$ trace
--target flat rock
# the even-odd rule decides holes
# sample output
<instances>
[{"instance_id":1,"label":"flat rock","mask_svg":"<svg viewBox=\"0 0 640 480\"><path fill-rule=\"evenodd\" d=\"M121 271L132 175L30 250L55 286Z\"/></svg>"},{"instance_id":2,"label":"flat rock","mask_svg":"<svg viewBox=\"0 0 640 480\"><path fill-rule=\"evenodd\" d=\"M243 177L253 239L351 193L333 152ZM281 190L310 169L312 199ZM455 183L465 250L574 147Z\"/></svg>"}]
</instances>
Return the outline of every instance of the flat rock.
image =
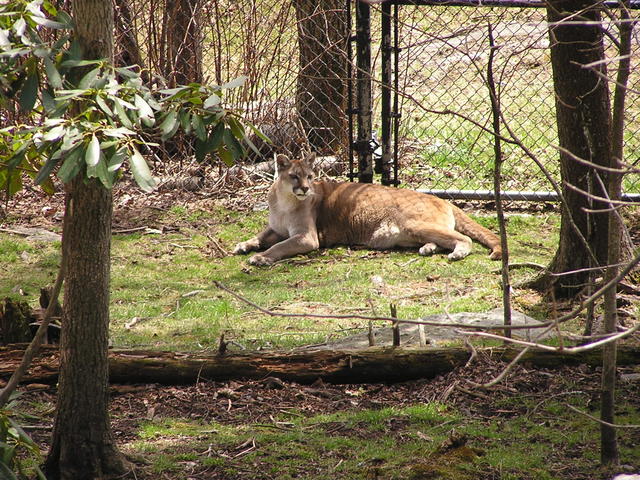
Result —
<instances>
[{"instance_id":1,"label":"flat rock","mask_svg":"<svg viewBox=\"0 0 640 480\"><path fill-rule=\"evenodd\" d=\"M34 241L50 242L61 241L61 235L39 227L33 227L13 226L10 228L2 228L0 231L13 234L24 236L27 240Z\"/></svg>"},{"instance_id":2,"label":"flat rock","mask_svg":"<svg viewBox=\"0 0 640 480\"><path fill-rule=\"evenodd\" d=\"M486 312L463 312L451 314L436 314L423 317L423 321L445 324L461 324L471 327L477 327L477 330L488 331L501 334L504 320L502 307ZM436 346L440 343L463 338L459 332L463 328L457 327L424 325L424 330L427 346ZM541 322L520 312L512 311L512 326L531 326L532 328L513 330L513 337L533 341L545 329L535 328ZM360 349L369 347L368 331L363 332L321 345L310 346L306 348ZM400 345L405 347L420 345L419 325L402 323L400 327ZM389 326L374 329L375 346L392 346L392 330ZM545 338L551 335L544 335L537 340ZM488 330L485 326L490 326L493 328Z\"/></svg>"}]
</instances>

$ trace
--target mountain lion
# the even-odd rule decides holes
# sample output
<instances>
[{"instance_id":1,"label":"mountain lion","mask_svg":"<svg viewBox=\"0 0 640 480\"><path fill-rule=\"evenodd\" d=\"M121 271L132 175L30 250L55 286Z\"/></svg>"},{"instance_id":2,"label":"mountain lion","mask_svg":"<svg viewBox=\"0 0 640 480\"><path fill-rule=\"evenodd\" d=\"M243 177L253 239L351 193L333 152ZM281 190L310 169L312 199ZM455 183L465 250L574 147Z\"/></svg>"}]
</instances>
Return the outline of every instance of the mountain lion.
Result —
<instances>
[{"instance_id":1,"label":"mountain lion","mask_svg":"<svg viewBox=\"0 0 640 480\"><path fill-rule=\"evenodd\" d=\"M269 213L269 226L255 237L237 244L232 253L242 254L252 251L266 250L251 257L248 263L261 266L272 264L280 259L306 253L319 248L337 245L361 245L376 249L388 249L394 247L419 247L419 254L429 255L442 250L450 251L449 260L460 260L471 252L472 238L491 249L490 259L499 260L502 254L500 240L495 234L477 223L455 206L440 198L414 191L372 184L314 181L313 165L315 153L305 158L291 160L283 154L277 157L278 177L271 187L268 195Z\"/></svg>"}]
</instances>

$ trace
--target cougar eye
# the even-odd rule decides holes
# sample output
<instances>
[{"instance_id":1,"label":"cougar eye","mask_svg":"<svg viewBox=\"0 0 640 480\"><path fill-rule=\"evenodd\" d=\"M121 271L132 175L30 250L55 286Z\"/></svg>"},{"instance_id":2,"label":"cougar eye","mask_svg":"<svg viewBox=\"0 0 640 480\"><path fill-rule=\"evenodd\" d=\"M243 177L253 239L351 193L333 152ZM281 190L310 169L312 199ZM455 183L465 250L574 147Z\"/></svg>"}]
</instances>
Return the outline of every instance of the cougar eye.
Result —
<instances>
[{"instance_id":1,"label":"cougar eye","mask_svg":"<svg viewBox=\"0 0 640 480\"><path fill-rule=\"evenodd\" d=\"M313 175L309 175L306 177L310 180L313 179Z\"/></svg>"},{"instance_id":2,"label":"cougar eye","mask_svg":"<svg viewBox=\"0 0 640 480\"><path fill-rule=\"evenodd\" d=\"M295 174L289 174L289 175L292 180L295 180L299 177Z\"/></svg>"}]
</instances>

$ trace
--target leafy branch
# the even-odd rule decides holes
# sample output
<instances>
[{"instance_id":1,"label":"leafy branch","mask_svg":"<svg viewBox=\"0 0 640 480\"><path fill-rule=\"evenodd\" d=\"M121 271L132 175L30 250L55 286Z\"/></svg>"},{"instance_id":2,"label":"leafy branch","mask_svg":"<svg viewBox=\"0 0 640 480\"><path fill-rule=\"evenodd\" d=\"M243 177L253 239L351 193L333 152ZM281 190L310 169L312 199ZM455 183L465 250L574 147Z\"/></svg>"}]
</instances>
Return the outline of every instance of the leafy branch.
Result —
<instances>
[{"instance_id":1,"label":"leafy branch","mask_svg":"<svg viewBox=\"0 0 640 480\"><path fill-rule=\"evenodd\" d=\"M245 145L255 149L247 135L247 129L251 129L266 140L254 127L245 123L237 113L224 107L222 103L224 92L242 85L247 77L240 77L222 86L210 86L194 83L172 89L160 89L145 85L137 67L117 67L104 60L83 60L81 50L71 35L63 35L52 44L41 40L40 33L45 28L63 30L71 28L70 17L43 0L14 0L0 5L0 71L0 103L17 98L20 109L29 115L30 124L11 126L0 129L0 186L9 196L22 188L22 172L26 172L47 192L53 192L52 174L65 184L81 173L88 178L97 178L107 188L111 188L121 175L124 165L128 166L139 187L150 192L157 184L140 150L167 141L180 132L194 137L196 159L202 163L210 154L230 165L245 155Z\"/></svg>"}]
</instances>

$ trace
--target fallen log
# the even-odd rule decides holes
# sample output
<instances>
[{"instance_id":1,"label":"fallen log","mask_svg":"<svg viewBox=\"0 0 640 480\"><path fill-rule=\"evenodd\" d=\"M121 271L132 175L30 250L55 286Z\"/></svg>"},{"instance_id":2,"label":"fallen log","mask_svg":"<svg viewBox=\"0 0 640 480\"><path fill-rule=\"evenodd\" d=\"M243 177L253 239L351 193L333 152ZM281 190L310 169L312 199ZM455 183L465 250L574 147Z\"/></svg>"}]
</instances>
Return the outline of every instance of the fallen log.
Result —
<instances>
[{"instance_id":1,"label":"fallen log","mask_svg":"<svg viewBox=\"0 0 640 480\"><path fill-rule=\"evenodd\" d=\"M448 372L466 363L470 356L469 351L464 348L408 349L387 347L362 350L325 350L278 352L233 353L222 356L151 351L122 351L114 350L109 353L111 383L155 383L171 385L191 384L200 381L224 381L234 379L258 379L270 376L301 383L311 383L319 379L329 383L365 383L406 381L421 378L431 378ZM559 352L529 351L521 362L537 367L556 368L561 366L585 364L595 367L601 365L601 350L594 350L571 355ZM56 384L58 375L59 357L57 346L43 346L22 383L37 383ZM19 344L0 348L0 384L7 380L20 361L25 345ZM620 346L618 353L618 366L640 364L640 347ZM518 349L501 347L477 350L495 359L509 361L518 354Z\"/></svg>"}]
</instances>

